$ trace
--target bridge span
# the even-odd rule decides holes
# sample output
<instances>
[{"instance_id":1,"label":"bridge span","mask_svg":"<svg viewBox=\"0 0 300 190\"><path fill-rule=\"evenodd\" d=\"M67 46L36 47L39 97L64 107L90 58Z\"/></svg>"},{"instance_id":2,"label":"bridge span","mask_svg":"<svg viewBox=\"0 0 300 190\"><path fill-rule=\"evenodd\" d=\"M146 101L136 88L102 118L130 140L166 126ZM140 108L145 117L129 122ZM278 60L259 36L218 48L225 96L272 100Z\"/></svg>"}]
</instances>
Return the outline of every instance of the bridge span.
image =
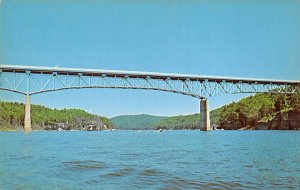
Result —
<instances>
[{"instance_id":1,"label":"bridge span","mask_svg":"<svg viewBox=\"0 0 300 190\"><path fill-rule=\"evenodd\" d=\"M222 94L247 93L272 93L293 94L300 93L300 80L281 80L265 79L243 78L211 76L165 73L148 72L111 70L84 69L76 68L44 67L38 66L0 65L0 90L4 90L26 95L25 110L24 131L31 131L30 102L30 96L53 91L72 89L91 88L108 88L131 89L156 90L181 94L200 99L200 130L210 130L210 124L208 104L208 98L214 96Z\"/></svg>"}]
</instances>

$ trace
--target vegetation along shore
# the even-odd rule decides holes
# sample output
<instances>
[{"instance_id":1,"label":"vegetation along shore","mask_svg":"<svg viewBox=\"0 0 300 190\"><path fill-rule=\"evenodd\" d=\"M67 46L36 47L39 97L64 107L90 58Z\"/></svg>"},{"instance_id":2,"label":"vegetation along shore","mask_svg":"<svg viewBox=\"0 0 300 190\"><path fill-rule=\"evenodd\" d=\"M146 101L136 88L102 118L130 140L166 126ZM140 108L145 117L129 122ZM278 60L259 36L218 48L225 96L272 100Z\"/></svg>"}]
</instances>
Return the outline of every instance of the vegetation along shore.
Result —
<instances>
[{"instance_id":1,"label":"vegetation along shore","mask_svg":"<svg viewBox=\"0 0 300 190\"><path fill-rule=\"evenodd\" d=\"M257 94L242 99L239 101L221 107L210 112L211 121L211 125L214 129L237 130L258 130L262 129L275 130L300 130L300 94L289 95ZM104 130L117 128L127 130L141 130L148 129L152 130L161 129L171 130L190 129L199 129L200 114L183 115L170 117L156 116L143 114L139 115L127 115L114 117L110 119L102 116L91 114L79 109L52 109L38 105L32 105L32 126L33 130ZM0 131L22 130L24 122L24 103L0 102Z\"/></svg>"},{"instance_id":2,"label":"vegetation along shore","mask_svg":"<svg viewBox=\"0 0 300 190\"><path fill-rule=\"evenodd\" d=\"M78 109L64 109L60 110L56 109L51 109L43 106L37 105L31 105L32 129L35 130L95 130L114 129L113 125L108 118L88 113L82 110ZM22 130L24 123L24 103L0 102L0 130L5 131L18 130Z\"/></svg>"}]
</instances>

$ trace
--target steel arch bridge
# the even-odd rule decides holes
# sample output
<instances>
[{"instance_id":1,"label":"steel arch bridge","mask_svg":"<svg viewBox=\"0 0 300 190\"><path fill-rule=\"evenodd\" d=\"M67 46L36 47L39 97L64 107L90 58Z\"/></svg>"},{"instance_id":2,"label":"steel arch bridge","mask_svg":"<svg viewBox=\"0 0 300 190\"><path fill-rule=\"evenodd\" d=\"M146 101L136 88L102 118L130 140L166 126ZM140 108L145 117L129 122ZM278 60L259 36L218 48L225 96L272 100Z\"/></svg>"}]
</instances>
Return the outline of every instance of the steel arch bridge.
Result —
<instances>
[{"instance_id":1,"label":"steel arch bridge","mask_svg":"<svg viewBox=\"0 0 300 190\"><path fill-rule=\"evenodd\" d=\"M4 90L26 95L26 101L29 105L28 117L27 123L30 129L30 107L29 96L54 91L71 89L94 88L108 88L131 89L156 90L181 94L201 99L200 105L201 117L201 127L204 131L209 129L209 121L207 97L223 94L246 93L274 93L291 94L300 93L300 81L244 78L220 77L165 73L143 72L132 71L110 70L83 69L75 68L43 67L8 65L0 65L0 90ZM25 128L26 130L26 121Z\"/></svg>"},{"instance_id":2,"label":"steel arch bridge","mask_svg":"<svg viewBox=\"0 0 300 190\"><path fill-rule=\"evenodd\" d=\"M0 65L0 89L14 92L26 95L31 95L54 91L70 89L91 88L109 88L132 89L157 90L182 94L201 99L205 99L212 96L230 93L279 93L288 94L299 93L300 89L300 81L275 80L263 79L237 78L221 77L204 76L162 73L127 71L109 70L80 69L68 68L46 67L19 66L7 65Z\"/></svg>"}]
</instances>

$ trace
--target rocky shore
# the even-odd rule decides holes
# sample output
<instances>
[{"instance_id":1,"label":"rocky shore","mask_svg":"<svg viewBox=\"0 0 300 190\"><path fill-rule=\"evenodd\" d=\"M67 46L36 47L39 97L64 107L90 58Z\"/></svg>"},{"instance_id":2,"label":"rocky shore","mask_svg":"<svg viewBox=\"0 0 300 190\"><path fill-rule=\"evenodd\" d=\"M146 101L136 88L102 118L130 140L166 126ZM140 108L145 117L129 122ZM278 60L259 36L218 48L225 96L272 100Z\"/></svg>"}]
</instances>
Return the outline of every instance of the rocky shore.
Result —
<instances>
[{"instance_id":1,"label":"rocky shore","mask_svg":"<svg viewBox=\"0 0 300 190\"><path fill-rule=\"evenodd\" d=\"M106 125L101 122L91 122L82 124L76 124L62 123L62 122L60 123L47 124L43 126L37 126L37 128L41 128L44 130L55 130L59 131L66 130L76 130L91 131L95 131L108 130L113 128Z\"/></svg>"},{"instance_id":2,"label":"rocky shore","mask_svg":"<svg viewBox=\"0 0 300 190\"><path fill-rule=\"evenodd\" d=\"M252 126L249 126L238 129L241 130L300 130L300 110L292 110L287 112L281 113L279 113L275 116L269 121L258 121L256 125Z\"/></svg>"},{"instance_id":3,"label":"rocky shore","mask_svg":"<svg viewBox=\"0 0 300 190\"><path fill-rule=\"evenodd\" d=\"M262 122L257 125L258 130L259 129L278 130L300 130L300 110L293 110L288 112L277 114L271 121L267 122Z\"/></svg>"}]
</instances>

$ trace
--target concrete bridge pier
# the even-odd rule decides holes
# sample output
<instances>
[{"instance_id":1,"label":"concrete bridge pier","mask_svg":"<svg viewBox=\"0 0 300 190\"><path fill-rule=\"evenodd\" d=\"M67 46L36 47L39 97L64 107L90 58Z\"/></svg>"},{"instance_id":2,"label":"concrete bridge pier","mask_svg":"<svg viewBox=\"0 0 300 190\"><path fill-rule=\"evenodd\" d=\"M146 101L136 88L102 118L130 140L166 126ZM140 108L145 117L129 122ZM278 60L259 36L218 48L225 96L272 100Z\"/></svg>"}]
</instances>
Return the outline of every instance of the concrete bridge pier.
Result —
<instances>
[{"instance_id":1,"label":"concrete bridge pier","mask_svg":"<svg viewBox=\"0 0 300 190\"><path fill-rule=\"evenodd\" d=\"M210 120L208 104L208 100L206 99L201 99L200 102L200 130L202 131L206 131L210 130Z\"/></svg>"},{"instance_id":2,"label":"concrete bridge pier","mask_svg":"<svg viewBox=\"0 0 300 190\"><path fill-rule=\"evenodd\" d=\"M31 115L30 111L31 113L30 97L29 95L26 95L25 107L25 111L24 126L24 131L27 132L25 131L30 131L32 130L31 125Z\"/></svg>"}]
</instances>

